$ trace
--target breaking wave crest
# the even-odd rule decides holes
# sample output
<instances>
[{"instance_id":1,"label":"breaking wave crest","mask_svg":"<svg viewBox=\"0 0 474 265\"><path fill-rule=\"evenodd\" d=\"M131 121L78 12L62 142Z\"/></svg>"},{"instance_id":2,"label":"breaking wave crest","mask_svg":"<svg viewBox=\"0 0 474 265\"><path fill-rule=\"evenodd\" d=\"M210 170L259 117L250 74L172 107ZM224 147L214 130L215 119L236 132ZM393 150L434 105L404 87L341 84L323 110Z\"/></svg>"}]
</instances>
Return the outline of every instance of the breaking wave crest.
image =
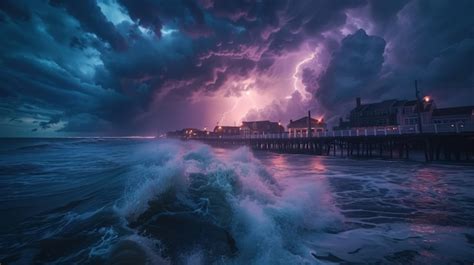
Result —
<instances>
[{"instance_id":1,"label":"breaking wave crest","mask_svg":"<svg viewBox=\"0 0 474 265\"><path fill-rule=\"evenodd\" d=\"M213 148L197 142L141 139L4 139L0 145L0 232L0 261L6 264L226 264L402 264L431 264L468 263L473 259L472 248L474 244L472 178L466 177L474 174L472 167L464 166L428 165L388 161L360 161L299 155L282 155L263 152L253 153L246 147L234 150ZM28 150L17 147L38 146Z\"/></svg>"},{"instance_id":2,"label":"breaking wave crest","mask_svg":"<svg viewBox=\"0 0 474 265\"><path fill-rule=\"evenodd\" d=\"M124 196L115 206L116 212L124 218L126 225L136 231L135 239L126 238L127 242L150 241L157 242L162 264L312 264L316 261L309 246L304 245L304 236L308 233L315 233L330 226L338 219L335 213L324 213L329 207L317 207L323 199L321 195L321 185L308 181L277 180L272 173L256 159L248 148L243 147L233 151L220 153L205 145L193 142L179 142L168 141L160 143L154 150L149 150L145 153L154 157L153 162L138 164L132 170L133 178ZM118 252L123 259L124 251L112 251L111 258Z\"/></svg>"}]
</instances>

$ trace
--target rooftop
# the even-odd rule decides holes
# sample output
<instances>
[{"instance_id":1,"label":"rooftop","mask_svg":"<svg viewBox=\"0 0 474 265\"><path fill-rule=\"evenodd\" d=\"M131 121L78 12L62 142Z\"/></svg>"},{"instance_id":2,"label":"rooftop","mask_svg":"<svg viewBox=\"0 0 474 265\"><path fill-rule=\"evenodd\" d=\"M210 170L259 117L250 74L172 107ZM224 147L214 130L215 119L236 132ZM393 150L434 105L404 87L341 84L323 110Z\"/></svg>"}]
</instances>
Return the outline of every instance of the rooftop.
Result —
<instances>
[{"instance_id":1,"label":"rooftop","mask_svg":"<svg viewBox=\"0 0 474 265\"><path fill-rule=\"evenodd\" d=\"M474 106L464 106L462 107L440 108L434 110L433 112L433 116L445 116L464 115L473 115L474 113Z\"/></svg>"},{"instance_id":2,"label":"rooftop","mask_svg":"<svg viewBox=\"0 0 474 265\"><path fill-rule=\"evenodd\" d=\"M303 128L308 127L308 116L305 116L295 121L291 121L288 125L287 127L290 128ZM324 126L325 125L323 121L318 121L317 119L311 118L311 126L314 127Z\"/></svg>"},{"instance_id":3,"label":"rooftop","mask_svg":"<svg viewBox=\"0 0 474 265\"><path fill-rule=\"evenodd\" d=\"M376 111L386 109L401 103L402 102L394 99L390 100L386 100L381 102L366 104L360 104L362 105L356 107L352 110L353 112L370 111Z\"/></svg>"},{"instance_id":4,"label":"rooftop","mask_svg":"<svg viewBox=\"0 0 474 265\"><path fill-rule=\"evenodd\" d=\"M354 108L351 112L365 112L363 111L371 112L385 110L394 107L413 107L417 105L417 100L402 100L390 99L392 100L387 100L380 102L365 104L361 104L361 105ZM423 111L427 111L431 109L433 105L433 101L432 100L428 102L424 102L423 107Z\"/></svg>"},{"instance_id":5,"label":"rooftop","mask_svg":"<svg viewBox=\"0 0 474 265\"><path fill-rule=\"evenodd\" d=\"M272 122L268 120L263 120L265 121L243 121L242 123L242 127L246 127L253 130L263 131L268 130L284 131L284 128L277 122Z\"/></svg>"}]
</instances>

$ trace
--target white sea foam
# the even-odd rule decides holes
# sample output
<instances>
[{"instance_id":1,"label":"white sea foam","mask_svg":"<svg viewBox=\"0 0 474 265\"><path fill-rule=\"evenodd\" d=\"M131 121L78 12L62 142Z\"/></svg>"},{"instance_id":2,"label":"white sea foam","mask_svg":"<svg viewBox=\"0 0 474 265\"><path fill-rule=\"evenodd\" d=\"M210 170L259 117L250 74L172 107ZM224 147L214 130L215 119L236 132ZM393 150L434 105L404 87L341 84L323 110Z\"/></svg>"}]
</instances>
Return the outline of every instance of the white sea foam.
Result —
<instances>
[{"instance_id":1,"label":"white sea foam","mask_svg":"<svg viewBox=\"0 0 474 265\"><path fill-rule=\"evenodd\" d=\"M214 222L228 231L234 240L237 248L237 254L231 257L222 257L226 264L312 264L317 261L311 255L311 249L301 243L301 236L309 232L314 233L337 221L339 217L337 212L326 212L330 203L322 194L324 186L312 179L287 180L278 182L272 175L252 154L248 148L243 147L224 155L215 154L211 148L198 143L166 142L156 148L169 156L163 164L137 165L132 172L134 178L140 179L134 187L127 192L122 203L116 209L129 221L134 221L148 209L150 201L160 200L160 196L170 191L180 194L177 198L197 196L200 202L205 202L206 210L203 214L209 215ZM199 264L203 252L188 254L187 264ZM201 204L182 198L182 203L199 210L203 210ZM325 203L324 210L319 207L319 203ZM172 153L165 150L173 149Z\"/></svg>"},{"instance_id":2,"label":"white sea foam","mask_svg":"<svg viewBox=\"0 0 474 265\"><path fill-rule=\"evenodd\" d=\"M136 264L309 264L360 263L433 264L468 263L473 260L472 247L474 243L473 216L473 167L368 160L364 161L313 156L259 152L254 155L247 147L234 150L214 148L194 142L125 140L103 140L99 144L64 140L50 142L24 140L7 144L0 167L5 177L1 180L2 208L2 230L0 259L19 264L43 263L61 264L118 262ZM52 144L28 151L14 147L36 144ZM109 205L115 201L115 213Z\"/></svg>"}]
</instances>

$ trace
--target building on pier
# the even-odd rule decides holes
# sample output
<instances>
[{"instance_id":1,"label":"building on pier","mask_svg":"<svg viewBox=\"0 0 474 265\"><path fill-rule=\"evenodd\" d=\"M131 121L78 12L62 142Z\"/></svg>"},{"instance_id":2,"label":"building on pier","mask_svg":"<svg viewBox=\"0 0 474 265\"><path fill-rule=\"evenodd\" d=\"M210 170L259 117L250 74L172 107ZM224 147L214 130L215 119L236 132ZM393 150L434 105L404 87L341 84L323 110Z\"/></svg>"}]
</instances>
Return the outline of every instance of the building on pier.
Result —
<instances>
[{"instance_id":1,"label":"building on pier","mask_svg":"<svg viewBox=\"0 0 474 265\"><path fill-rule=\"evenodd\" d=\"M323 132L327 130L326 125L323 118L317 119L311 118L310 112L308 112L308 116L303 117L295 121L291 120L287 127L289 135L298 137L299 136L306 136L309 134L313 134L319 132Z\"/></svg>"},{"instance_id":2,"label":"building on pier","mask_svg":"<svg viewBox=\"0 0 474 265\"><path fill-rule=\"evenodd\" d=\"M264 121L246 121L242 122L242 126L240 128L240 134L243 135L257 135L276 134L283 133L285 130L283 126L278 122L273 122L266 120Z\"/></svg>"},{"instance_id":3,"label":"building on pier","mask_svg":"<svg viewBox=\"0 0 474 265\"><path fill-rule=\"evenodd\" d=\"M419 115L421 118L421 124L428 124L432 123L432 118L433 112L436 108L436 105L434 101L428 97L426 97L418 104L418 100L400 100L396 105L397 121L397 125L419 125L418 119Z\"/></svg>"},{"instance_id":4,"label":"building on pier","mask_svg":"<svg viewBox=\"0 0 474 265\"><path fill-rule=\"evenodd\" d=\"M421 124L428 124L432 122L432 118L433 112L436 108L434 101L428 97L425 97L419 104L417 100L398 100L394 99L368 104L362 104L360 98L356 98L356 107L350 111L348 122L340 119L338 126L334 127L335 130L343 130L353 128L382 127L387 127L402 125L415 125L419 124L418 120L421 116Z\"/></svg>"},{"instance_id":5,"label":"building on pier","mask_svg":"<svg viewBox=\"0 0 474 265\"><path fill-rule=\"evenodd\" d=\"M333 127L334 132L335 131L342 130L347 130L351 129L350 121L346 120L344 120L341 116L339 119L339 124Z\"/></svg>"},{"instance_id":6,"label":"building on pier","mask_svg":"<svg viewBox=\"0 0 474 265\"><path fill-rule=\"evenodd\" d=\"M465 106L463 107L440 108L434 110L432 116L432 123L437 124L449 124L453 126L457 124L464 124L470 122L474 122L474 106Z\"/></svg>"},{"instance_id":7,"label":"building on pier","mask_svg":"<svg viewBox=\"0 0 474 265\"><path fill-rule=\"evenodd\" d=\"M240 135L240 127L238 126L224 126L216 125L213 131L214 135L221 136L235 136Z\"/></svg>"},{"instance_id":8,"label":"building on pier","mask_svg":"<svg viewBox=\"0 0 474 265\"><path fill-rule=\"evenodd\" d=\"M196 128L184 128L184 129L173 131L167 132L166 135L167 137L172 138L181 138L185 139L194 138L204 137L209 135L209 132L204 130L200 130Z\"/></svg>"},{"instance_id":9,"label":"building on pier","mask_svg":"<svg viewBox=\"0 0 474 265\"><path fill-rule=\"evenodd\" d=\"M381 126L385 126L398 125L397 120L397 106L400 102L397 100L386 100L381 102L366 104L361 104L361 98L356 98L356 107L350 112L349 117L349 121L350 127L355 128L368 127Z\"/></svg>"}]
</instances>

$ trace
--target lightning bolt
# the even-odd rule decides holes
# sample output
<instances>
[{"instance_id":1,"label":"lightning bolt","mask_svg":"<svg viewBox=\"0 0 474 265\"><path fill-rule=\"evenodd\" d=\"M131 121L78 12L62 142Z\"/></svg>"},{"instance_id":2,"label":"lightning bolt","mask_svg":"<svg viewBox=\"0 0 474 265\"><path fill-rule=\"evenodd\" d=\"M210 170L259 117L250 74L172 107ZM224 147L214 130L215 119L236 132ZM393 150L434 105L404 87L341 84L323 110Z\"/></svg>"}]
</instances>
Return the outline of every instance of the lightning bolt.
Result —
<instances>
[{"instance_id":1,"label":"lightning bolt","mask_svg":"<svg viewBox=\"0 0 474 265\"><path fill-rule=\"evenodd\" d=\"M307 99L307 95L306 91L300 91L299 84L302 84L302 82L299 82L298 74L300 71L301 66L307 63L315 58L316 54L316 52L314 52L309 55L309 56L305 58L301 61L295 66L295 70L293 76L292 75L294 82L293 81L294 91L296 91L300 92L303 97L303 99ZM287 97L287 98L291 98L291 95Z\"/></svg>"},{"instance_id":2,"label":"lightning bolt","mask_svg":"<svg viewBox=\"0 0 474 265\"><path fill-rule=\"evenodd\" d=\"M224 112L223 113L220 120L219 119L219 124L223 124L222 123L228 114L234 112L237 108L237 107L243 99L246 99L251 101L252 105L254 105L254 103L251 96L251 89L253 88L253 84L254 80L252 79L242 80L243 87L242 91L244 96L238 96L235 101L231 109L228 110Z\"/></svg>"},{"instance_id":3,"label":"lightning bolt","mask_svg":"<svg viewBox=\"0 0 474 265\"><path fill-rule=\"evenodd\" d=\"M225 111L222 115L220 121L219 119L219 124L223 124L222 123L225 118L227 114L233 112L237 107L237 106L241 99L241 97L237 98L233 106L230 110Z\"/></svg>"}]
</instances>

